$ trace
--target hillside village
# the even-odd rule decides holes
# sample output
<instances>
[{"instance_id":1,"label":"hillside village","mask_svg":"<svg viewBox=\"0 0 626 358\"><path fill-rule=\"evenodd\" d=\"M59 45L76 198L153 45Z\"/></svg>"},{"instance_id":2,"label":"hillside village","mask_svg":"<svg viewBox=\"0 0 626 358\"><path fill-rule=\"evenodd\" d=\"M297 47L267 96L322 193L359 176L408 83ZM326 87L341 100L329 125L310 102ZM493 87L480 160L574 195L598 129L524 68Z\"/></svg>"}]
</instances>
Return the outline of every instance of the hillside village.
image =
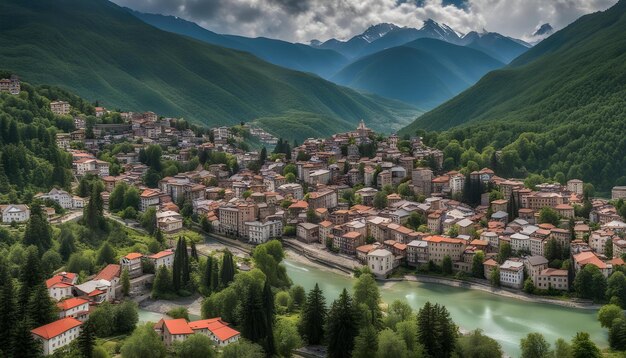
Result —
<instances>
[{"instance_id":1,"label":"hillside village","mask_svg":"<svg viewBox=\"0 0 626 358\"><path fill-rule=\"evenodd\" d=\"M563 183L529 183L520 179L499 177L490 169L443 171L444 151L426 146L420 137L385 137L370 130L363 121L353 131L324 138L311 138L293 145L254 126L222 127L204 130L182 124L180 120L161 117L154 113L115 112L95 106L95 121L76 112L67 101L51 101L50 110L58 116L73 117L74 131L56 133L56 145L72 156L72 173L77 183L86 178L100 178L105 190L99 194L107 214L133 221L150 212L154 216L157 229L165 234L174 234L188 228L226 239L257 245L279 238L284 244L332 266L351 270L365 265L381 280L407 271L485 280L496 286L533 293L554 295L574 290L575 277L589 266L596 267L605 279L624 266L626 224L623 216L626 187L613 187L611 200L595 198L590 186L573 177ZM121 276L129 274L131 296L145 292L156 275L143 272L144 262L149 261L156 271L162 266L172 269L176 249L171 248L158 252L132 252L121 258L118 264L110 264L88 280L78 284L78 273L60 272L45 281L49 294L58 304L59 320L31 331L42 344L44 354L50 354L77 338L82 324L95 306L107 302L118 302L122 294ZM238 340L240 333L219 317L189 322L184 319L162 320L154 327L167 345L199 332L211 338L219 347ZM53 187L34 196L46 203L45 214L49 221L57 224L73 214L82 212L91 198ZM15 203L0 206L3 224L15 226L29 221L31 209L25 204ZM139 194L137 208L112 207L117 187L135 188ZM155 168L167 160L189 169L160 178ZM19 79L2 80L2 91L19 95ZM245 142L253 137L259 145L253 152Z\"/></svg>"}]
</instances>

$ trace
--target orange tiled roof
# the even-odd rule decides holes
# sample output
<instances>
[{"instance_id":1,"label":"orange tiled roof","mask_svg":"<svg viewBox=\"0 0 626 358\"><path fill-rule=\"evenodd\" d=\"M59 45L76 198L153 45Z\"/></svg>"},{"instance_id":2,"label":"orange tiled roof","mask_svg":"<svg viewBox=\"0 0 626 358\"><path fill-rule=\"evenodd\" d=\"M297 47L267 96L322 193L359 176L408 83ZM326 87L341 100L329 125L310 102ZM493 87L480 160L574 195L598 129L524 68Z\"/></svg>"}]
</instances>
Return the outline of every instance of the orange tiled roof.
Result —
<instances>
[{"instance_id":1,"label":"orange tiled roof","mask_svg":"<svg viewBox=\"0 0 626 358\"><path fill-rule=\"evenodd\" d=\"M76 319L72 317L66 317L40 327L31 330L31 334L32 333L43 338L47 340L60 335L65 332L71 329L81 325L81 322Z\"/></svg>"}]
</instances>

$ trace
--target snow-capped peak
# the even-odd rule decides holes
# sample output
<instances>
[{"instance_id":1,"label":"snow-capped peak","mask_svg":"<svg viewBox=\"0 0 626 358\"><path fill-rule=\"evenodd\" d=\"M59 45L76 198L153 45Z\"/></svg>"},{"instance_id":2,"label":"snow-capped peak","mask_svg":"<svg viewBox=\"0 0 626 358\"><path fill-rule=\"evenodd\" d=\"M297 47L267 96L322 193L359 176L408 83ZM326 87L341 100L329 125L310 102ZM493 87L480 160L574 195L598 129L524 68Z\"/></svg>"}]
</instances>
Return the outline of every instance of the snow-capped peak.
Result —
<instances>
[{"instance_id":1,"label":"snow-capped peak","mask_svg":"<svg viewBox=\"0 0 626 358\"><path fill-rule=\"evenodd\" d=\"M396 25L389 23L382 23L370 26L369 28L360 35L356 36L370 43L384 36L391 31L398 28Z\"/></svg>"},{"instance_id":2,"label":"snow-capped peak","mask_svg":"<svg viewBox=\"0 0 626 358\"><path fill-rule=\"evenodd\" d=\"M440 24L430 18L425 20L423 25L420 31L425 32L435 38L450 42L453 40L457 40L464 35L456 31L449 26L445 24Z\"/></svg>"},{"instance_id":3,"label":"snow-capped peak","mask_svg":"<svg viewBox=\"0 0 626 358\"><path fill-rule=\"evenodd\" d=\"M549 23L545 23L538 27L536 30L533 34L533 36L544 36L549 35L553 32L553 28Z\"/></svg>"}]
</instances>

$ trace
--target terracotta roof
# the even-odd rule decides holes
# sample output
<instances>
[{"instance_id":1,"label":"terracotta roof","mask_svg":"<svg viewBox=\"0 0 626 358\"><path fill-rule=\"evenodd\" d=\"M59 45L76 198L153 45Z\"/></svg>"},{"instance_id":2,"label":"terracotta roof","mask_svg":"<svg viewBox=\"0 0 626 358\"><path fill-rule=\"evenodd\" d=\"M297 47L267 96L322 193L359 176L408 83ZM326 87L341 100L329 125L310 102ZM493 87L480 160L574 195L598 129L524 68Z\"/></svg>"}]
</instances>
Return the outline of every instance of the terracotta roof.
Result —
<instances>
[{"instance_id":1,"label":"terracotta roof","mask_svg":"<svg viewBox=\"0 0 626 358\"><path fill-rule=\"evenodd\" d=\"M64 311L88 303L89 301L85 299L77 297L73 297L57 303L57 307L61 310Z\"/></svg>"},{"instance_id":2,"label":"terracotta roof","mask_svg":"<svg viewBox=\"0 0 626 358\"><path fill-rule=\"evenodd\" d=\"M143 254L134 252L133 252L126 255L125 258L131 260L137 259L143 257Z\"/></svg>"},{"instance_id":3,"label":"terracotta roof","mask_svg":"<svg viewBox=\"0 0 626 358\"><path fill-rule=\"evenodd\" d=\"M193 334L194 333L187 322L183 317L179 319L163 320L164 325L170 333L170 334L179 335Z\"/></svg>"},{"instance_id":4,"label":"terracotta roof","mask_svg":"<svg viewBox=\"0 0 626 358\"><path fill-rule=\"evenodd\" d=\"M215 318L197 321L191 322L189 323L189 327L194 330L203 329L207 329L215 335L217 339L221 341L225 341L241 333L231 328L228 323L225 322L219 318Z\"/></svg>"},{"instance_id":5,"label":"terracotta roof","mask_svg":"<svg viewBox=\"0 0 626 358\"><path fill-rule=\"evenodd\" d=\"M175 253L171 250L165 250L160 252L159 252L149 256L147 256L151 259L157 259L165 257L171 255L172 255Z\"/></svg>"},{"instance_id":6,"label":"terracotta roof","mask_svg":"<svg viewBox=\"0 0 626 358\"><path fill-rule=\"evenodd\" d=\"M360 252L367 253L373 250L374 248L374 246L369 244L367 245L363 245L356 248L356 250Z\"/></svg>"},{"instance_id":7,"label":"terracotta roof","mask_svg":"<svg viewBox=\"0 0 626 358\"><path fill-rule=\"evenodd\" d=\"M424 239L425 241L437 243L444 242L444 243L461 244L466 242L464 240L446 237L438 236L429 236Z\"/></svg>"},{"instance_id":8,"label":"terracotta roof","mask_svg":"<svg viewBox=\"0 0 626 358\"><path fill-rule=\"evenodd\" d=\"M76 278L76 274L74 273L60 273L45 281L47 282L46 283L47 288L55 287L68 286L72 286L72 281Z\"/></svg>"},{"instance_id":9,"label":"terracotta roof","mask_svg":"<svg viewBox=\"0 0 626 358\"><path fill-rule=\"evenodd\" d=\"M120 276L121 267L117 264L109 264L97 274L94 278L94 280L105 279L103 280L111 281L115 278Z\"/></svg>"},{"instance_id":10,"label":"terracotta roof","mask_svg":"<svg viewBox=\"0 0 626 358\"><path fill-rule=\"evenodd\" d=\"M31 334L32 333L45 339L48 340L61 334L71 329L81 325L81 322L74 318L70 317L65 318L61 319L43 326L31 330Z\"/></svg>"},{"instance_id":11,"label":"terracotta roof","mask_svg":"<svg viewBox=\"0 0 626 358\"><path fill-rule=\"evenodd\" d=\"M585 251L587 252L582 252L573 256L575 262L579 264L580 266L584 266L588 264L591 264L598 267L598 268L603 269L607 268L607 265L597 257L594 252L589 251Z\"/></svg>"},{"instance_id":12,"label":"terracotta roof","mask_svg":"<svg viewBox=\"0 0 626 358\"><path fill-rule=\"evenodd\" d=\"M303 201L301 200L294 203L289 206L289 209L307 209L309 205L308 204L306 201Z\"/></svg>"},{"instance_id":13,"label":"terracotta roof","mask_svg":"<svg viewBox=\"0 0 626 358\"><path fill-rule=\"evenodd\" d=\"M350 239L355 239L360 237L362 235L358 232L352 231L349 232L344 234L342 237Z\"/></svg>"}]
</instances>

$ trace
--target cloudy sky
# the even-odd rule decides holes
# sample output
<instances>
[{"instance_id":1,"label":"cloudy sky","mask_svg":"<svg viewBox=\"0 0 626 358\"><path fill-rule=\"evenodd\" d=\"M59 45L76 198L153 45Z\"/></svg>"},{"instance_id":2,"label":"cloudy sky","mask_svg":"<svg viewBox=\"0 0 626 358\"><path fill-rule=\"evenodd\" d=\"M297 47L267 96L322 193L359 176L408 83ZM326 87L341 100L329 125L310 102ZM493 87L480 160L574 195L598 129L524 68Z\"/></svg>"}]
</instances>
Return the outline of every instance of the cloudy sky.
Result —
<instances>
[{"instance_id":1,"label":"cloudy sky","mask_svg":"<svg viewBox=\"0 0 626 358\"><path fill-rule=\"evenodd\" d=\"M527 40L534 29L544 23L549 23L556 29L560 29L584 14L605 9L615 4L618 0L111 0L116 3L139 11L178 16L195 22L212 31L253 37L262 36L281 39L294 42L307 42L313 39L325 40L330 38L347 39L362 32L371 25L388 22L401 26L420 27L423 21L429 18L448 25L461 32L484 29Z\"/></svg>"}]
</instances>

